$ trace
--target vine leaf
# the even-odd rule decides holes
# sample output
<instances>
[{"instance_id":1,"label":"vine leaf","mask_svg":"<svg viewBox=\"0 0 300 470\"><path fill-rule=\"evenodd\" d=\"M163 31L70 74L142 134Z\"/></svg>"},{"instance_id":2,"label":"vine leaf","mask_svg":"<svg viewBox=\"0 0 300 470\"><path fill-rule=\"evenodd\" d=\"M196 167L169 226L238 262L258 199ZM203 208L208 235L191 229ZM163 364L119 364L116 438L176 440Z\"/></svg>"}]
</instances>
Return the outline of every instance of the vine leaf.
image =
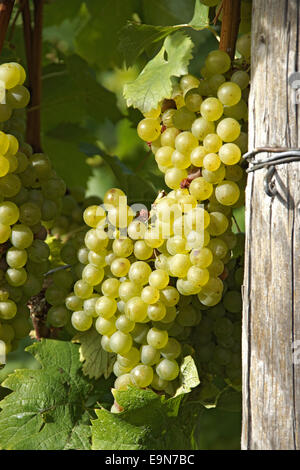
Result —
<instances>
[{"instance_id":1,"label":"vine leaf","mask_svg":"<svg viewBox=\"0 0 300 470\"><path fill-rule=\"evenodd\" d=\"M83 364L82 369L84 374L91 378L99 379L103 375L105 379L109 377L112 371L115 360L114 356L104 351L101 345L101 337L94 328L93 328L85 332L79 333L73 338L74 342L80 343L80 360Z\"/></svg>"},{"instance_id":2,"label":"vine leaf","mask_svg":"<svg viewBox=\"0 0 300 470\"><path fill-rule=\"evenodd\" d=\"M185 408L183 395L168 399L149 390L142 390L130 387L127 391L120 391L114 390L114 397L120 408L124 410L120 413L112 413L104 409L96 410L97 419L92 421L92 449L97 450L164 450L172 449L183 450L192 448L192 432L199 409L194 409L194 419L187 418L186 410L190 418L190 414Z\"/></svg>"},{"instance_id":3,"label":"vine leaf","mask_svg":"<svg viewBox=\"0 0 300 470\"><path fill-rule=\"evenodd\" d=\"M41 370L17 370L4 381L1 385L13 391L0 402L1 411L0 416L0 448L4 449L25 450L53 450L76 449L86 450L90 448L90 416L85 403L93 389L93 384L82 374L78 346L69 342L53 340L43 340L26 348L41 364Z\"/></svg>"},{"instance_id":4,"label":"vine leaf","mask_svg":"<svg viewBox=\"0 0 300 470\"><path fill-rule=\"evenodd\" d=\"M132 106L139 109L143 113L157 107L158 103L164 98L170 98L172 91L172 77L179 77L187 73L188 69L188 65L192 57L193 44L190 38L186 36L181 32L177 32L166 38L162 47L158 54L150 61L147 64L135 81L124 85L124 95L128 106Z\"/></svg>"},{"instance_id":5,"label":"vine leaf","mask_svg":"<svg viewBox=\"0 0 300 470\"><path fill-rule=\"evenodd\" d=\"M196 0L195 3L195 8L193 17L189 24L189 26L190 26L198 31L208 27L209 25L209 7L204 5L199 1L201 0Z\"/></svg>"},{"instance_id":6,"label":"vine leaf","mask_svg":"<svg viewBox=\"0 0 300 470\"><path fill-rule=\"evenodd\" d=\"M180 380L181 384L177 390L175 396L185 393L190 393L191 389L197 387L200 383L197 368L193 359L191 356L186 356L183 361L180 367Z\"/></svg>"}]
</instances>

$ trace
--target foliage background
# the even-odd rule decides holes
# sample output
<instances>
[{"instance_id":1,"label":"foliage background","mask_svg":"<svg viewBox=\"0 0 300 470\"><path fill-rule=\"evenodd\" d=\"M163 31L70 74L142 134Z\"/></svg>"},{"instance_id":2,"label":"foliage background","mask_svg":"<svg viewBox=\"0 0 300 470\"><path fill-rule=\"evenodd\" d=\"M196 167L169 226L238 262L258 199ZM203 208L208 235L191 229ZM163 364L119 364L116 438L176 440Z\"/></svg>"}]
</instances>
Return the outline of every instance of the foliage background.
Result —
<instances>
[{"instance_id":1,"label":"foliage background","mask_svg":"<svg viewBox=\"0 0 300 470\"><path fill-rule=\"evenodd\" d=\"M56 169L71 188L80 185L86 187L86 194L102 196L109 187L127 184L130 199L149 203L157 191L165 186L148 147L137 137L136 126L142 114L132 108L127 109L122 93L124 84L135 79L147 62L158 52L162 45L162 39L158 39L137 51L135 44L129 43L132 38L126 31L128 20L148 25L170 26L188 23L194 15L195 0L69 0L63 1L49 0L45 3L44 14L42 78L43 89L42 102L42 138L43 148L50 156ZM239 449L240 443L241 411L233 412L217 408L202 410L196 430L198 444L201 449ZM215 36L207 29L196 31L186 26L183 33L190 35L195 45L189 71L197 75L209 50L218 46ZM8 39L2 53L1 61L17 59L26 64L21 21L19 16L13 29L9 31ZM26 339L17 352L10 354L7 365L0 373L0 383L12 371L17 368L37 369L39 365L34 358L23 350L31 341ZM243 230L243 212L236 216ZM7 392L0 387L0 396ZM125 57L130 66L125 67ZM113 159L115 154L120 160Z\"/></svg>"}]
</instances>

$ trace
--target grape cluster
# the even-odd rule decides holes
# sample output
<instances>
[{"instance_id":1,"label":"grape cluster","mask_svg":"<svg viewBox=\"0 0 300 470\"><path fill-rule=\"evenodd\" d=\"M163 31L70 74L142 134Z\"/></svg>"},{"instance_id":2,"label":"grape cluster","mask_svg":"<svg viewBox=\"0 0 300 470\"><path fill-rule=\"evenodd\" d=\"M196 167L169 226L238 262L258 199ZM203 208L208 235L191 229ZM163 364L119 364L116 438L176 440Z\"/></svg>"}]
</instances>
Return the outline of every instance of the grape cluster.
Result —
<instances>
[{"instance_id":1,"label":"grape cluster","mask_svg":"<svg viewBox=\"0 0 300 470\"><path fill-rule=\"evenodd\" d=\"M7 132L9 122L2 125L5 130L0 132L0 280L0 340L5 341L7 353L16 347L19 339L27 335L30 330L28 301L33 296L39 293L42 288L44 276L49 267L49 248L45 241L47 234L44 224L56 217L60 209L60 200L66 192L65 182L57 176L51 165L49 158L44 153L33 153L32 147L24 142L22 136L21 118L15 119L19 126L12 126L11 134ZM14 122L14 110L18 110L28 104L30 97L28 90L23 86L26 76L23 67L16 63L9 63L0 65L0 80L3 85L0 89L3 94L4 103L0 104L0 122L8 121Z\"/></svg>"}]
</instances>

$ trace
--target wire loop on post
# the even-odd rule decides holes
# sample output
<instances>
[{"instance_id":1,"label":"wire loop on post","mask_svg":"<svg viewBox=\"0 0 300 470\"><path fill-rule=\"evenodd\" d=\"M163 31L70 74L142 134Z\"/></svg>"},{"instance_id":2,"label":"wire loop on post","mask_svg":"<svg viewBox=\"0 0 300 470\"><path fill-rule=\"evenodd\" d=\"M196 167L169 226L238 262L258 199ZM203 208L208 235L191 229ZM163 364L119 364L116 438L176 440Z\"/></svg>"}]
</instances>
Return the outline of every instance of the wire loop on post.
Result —
<instances>
[{"instance_id":1,"label":"wire loop on post","mask_svg":"<svg viewBox=\"0 0 300 470\"><path fill-rule=\"evenodd\" d=\"M274 197L279 193L272 182L272 177L275 175L276 165L288 163L298 161L300 161L300 149L285 148L275 147L260 147L252 150L243 155L243 159L248 159L255 156L259 153L274 153L278 154L266 159L262 159L251 161L251 166L245 171L248 173L264 168L268 168L267 172L264 179L264 189L266 194L270 197Z\"/></svg>"}]
</instances>

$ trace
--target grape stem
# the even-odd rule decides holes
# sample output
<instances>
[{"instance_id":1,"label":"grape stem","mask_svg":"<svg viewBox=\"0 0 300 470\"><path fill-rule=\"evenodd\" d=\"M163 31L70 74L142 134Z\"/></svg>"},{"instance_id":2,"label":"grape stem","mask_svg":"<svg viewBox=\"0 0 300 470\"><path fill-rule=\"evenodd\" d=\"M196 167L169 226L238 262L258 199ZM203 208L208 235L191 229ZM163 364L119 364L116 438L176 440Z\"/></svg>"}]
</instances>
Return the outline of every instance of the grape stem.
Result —
<instances>
[{"instance_id":1,"label":"grape stem","mask_svg":"<svg viewBox=\"0 0 300 470\"><path fill-rule=\"evenodd\" d=\"M31 95L31 112L27 114L27 124L26 137L27 141L33 148L35 152L42 152L40 133L41 135L41 111L40 107L41 101L41 82L42 41L43 9L44 0L34 0L33 25L29 5L29 0L23 0L22 9L23 27L29 82L29 88Z\"/></svg>"},{"instance_id":2,"label":"grape stem","mask_svg":"<svg viewBox=\"0 0 300 470\"><path fill-rule=\"evenodd\" d=\"M232 60L234 59L236 43L237 39L240 21L240 16L241 0L223 0L222 4L222 8L223 14L219 49L227 52Z\"/></svg>"},{"instance_id":3,"label":"grape stem","mask_svg":"<svg viewBox=\"0 0 300 470\"><path fill-rule=\"evenodd\" d=\"M0 53L2 50L3 46L8 27L12 12L14 4L14 0L2 0L0 4Z\"/></svg>"}]
</instances>

